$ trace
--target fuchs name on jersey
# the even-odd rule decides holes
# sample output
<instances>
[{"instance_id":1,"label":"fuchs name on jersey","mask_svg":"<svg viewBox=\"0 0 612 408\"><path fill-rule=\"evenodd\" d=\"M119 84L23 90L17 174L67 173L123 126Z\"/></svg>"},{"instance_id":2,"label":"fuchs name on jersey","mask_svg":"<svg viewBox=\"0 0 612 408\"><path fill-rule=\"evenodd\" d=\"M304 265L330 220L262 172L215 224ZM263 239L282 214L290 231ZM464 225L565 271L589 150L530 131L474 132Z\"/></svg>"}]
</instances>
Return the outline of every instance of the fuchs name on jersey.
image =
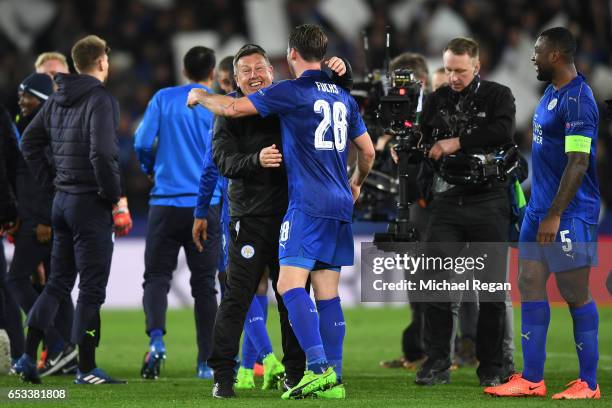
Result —
<instances>
[{"instance_id":1,"label":"fuchs name on jersey","mask_svg":"<svg viewBox=\"0 0 612 408\"><path fill-rule=\"evenodd\" d=\"M327 83L323 83L315 81L315 83L318 89L318 91L330 93L339 94L339 91L336 85L334 84Z\"/></svg>"}]
</instances>

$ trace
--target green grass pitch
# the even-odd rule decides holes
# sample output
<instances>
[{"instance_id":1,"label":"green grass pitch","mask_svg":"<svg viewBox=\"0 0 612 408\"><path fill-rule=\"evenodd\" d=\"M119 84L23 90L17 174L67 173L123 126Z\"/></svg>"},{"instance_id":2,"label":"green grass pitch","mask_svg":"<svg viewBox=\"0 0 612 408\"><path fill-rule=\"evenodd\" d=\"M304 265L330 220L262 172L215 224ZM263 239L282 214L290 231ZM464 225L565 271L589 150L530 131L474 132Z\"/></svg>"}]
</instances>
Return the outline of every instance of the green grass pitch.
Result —
<instances>
[{"instance_id":1,"label":"green grass pitch","mask_svg":"<svg viewBox=\"0 0 612 408\"><path fill-rule=\"evenodd\" d=\"M473 368L461 369L452 373L451 384L432 387L420 387L413 384L414 373L399 369L393 370L379 368L379 360L398 356L400 347L400 334L408 321L408 306L401 308L363 309L359 308L346 310L347 332L344 349L344 378L348 398L344 401L303 400L299 401L281 401L279 391L238 391L239 398L231 401L218 401L211 398L212 381L195 379L196 354L193 313L185 309L168 312L167 359L160 379L156 381L144 381L139 376L141 361L147 346L147 339L144 333L144 317L142 311L105 311L102 317L102 343L98 355L98 365L111 374L129 380L128 385L108 386L77 386L72 384L72 377L57 377L45 378L42 388L67 389L69 400L22 403L0 401L1 406L66 407L197 407L220 406L251 407L306 406L381 407L481 407L489 406L520 407L561 405L565 406L611 406L609 394L612 390L612 307L600 308L600 359L598 375L603 397L602 401L551 401L550 396L563 388L564 384L577 377L578 367L572 335L571 317L565 307L553 307L548 339L548 357L545 375L549 393L549 399L496 399L483 394ZM271 307L268 325L277 356L281 356L277 315ZM5 396L8 389L25 388L17 377L0 377L0 388ZM518 341L515 359L519 368L522 361ZM517 310L514 327L519 327L520 317Z\"/></svg>"}]
</instances>

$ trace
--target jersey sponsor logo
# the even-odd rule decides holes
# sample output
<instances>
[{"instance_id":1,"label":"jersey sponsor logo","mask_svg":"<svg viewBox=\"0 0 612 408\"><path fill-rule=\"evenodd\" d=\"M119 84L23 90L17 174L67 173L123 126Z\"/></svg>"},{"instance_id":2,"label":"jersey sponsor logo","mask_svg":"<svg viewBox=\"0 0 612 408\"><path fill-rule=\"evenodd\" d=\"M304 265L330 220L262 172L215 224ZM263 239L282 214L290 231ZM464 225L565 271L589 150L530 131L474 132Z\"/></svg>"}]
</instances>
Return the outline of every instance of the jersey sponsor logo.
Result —
<instances>
[{"instance_id":1,"label":"jersey sponsor logo","mask_svg":"<svg viewBox=\"0 0 612 408\"><path fill-rule=\"evenodd\" d=\"M543 141L542 135L543 133L542 129L542 125L540 124L535 120L533 122L533 139L535 143L542 145Z\"/></svg>"},{"instance_id":2,"label":"jersey sponsor logo","mask_svg":"<svg viewBox=\"0 0 612 408\"><path fill-rule=\"evenodd\" d=\"M244 245L241 249L241 254L245 259L249 259L253 257L255 254L255 250L253 246L249 245Z\"/></svg>"},{"instance_id":3,"label":"jersey sponsor logo","mask_svg":"<svg viewBox=\"0 0 612 408\"><path fill-rule=\"evenodd\" d=\"M584 121L573 121L571 122L566 122L565 127L567 129L569 129L575 127L582 126L584 125Z\"/></svg>"},{"instance_id":4,"label":"jersey sponsor logo","mask_svg":"<svg viewBox=\"0 0 612 408\"><path fill-rule=\"evenodd\" d=\"M555 98L551 100L548 105L547 108L549 111L554 109L556 107L558 100L559 99Z\"/></svg>"}]
</instances>

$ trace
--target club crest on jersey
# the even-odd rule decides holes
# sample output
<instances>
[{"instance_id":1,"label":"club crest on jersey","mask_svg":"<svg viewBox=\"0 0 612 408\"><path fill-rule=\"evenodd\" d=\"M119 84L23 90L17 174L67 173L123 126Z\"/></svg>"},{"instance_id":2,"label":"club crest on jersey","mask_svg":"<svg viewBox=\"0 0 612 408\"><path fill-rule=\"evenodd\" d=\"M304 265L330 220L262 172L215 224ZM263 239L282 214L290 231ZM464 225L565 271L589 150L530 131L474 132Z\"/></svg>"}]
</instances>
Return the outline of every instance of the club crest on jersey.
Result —
<instances>
[{"instance_id":1,"label":"club crest on jersey","mask_svg":"<svg viewBox=\"0 0 612 408\"><path fill-rule=\"evenodd\" d=\"M559 99L555 98L551 100L548 105L547 108L549 111L554 109L556 107L558 100Z\"/></svg>"},{"instance_id":2,"label":"club crest on jersey","mask_svg":"<svg viewBox=\"0 0 612 408\"><path fill-rule=\"evenodd\" d=\"M244 245L241 250L241 254L244 258L249 259L253 257L255 253L255 250L253 246L249 245Z\"/></svg>"}]
</instances>

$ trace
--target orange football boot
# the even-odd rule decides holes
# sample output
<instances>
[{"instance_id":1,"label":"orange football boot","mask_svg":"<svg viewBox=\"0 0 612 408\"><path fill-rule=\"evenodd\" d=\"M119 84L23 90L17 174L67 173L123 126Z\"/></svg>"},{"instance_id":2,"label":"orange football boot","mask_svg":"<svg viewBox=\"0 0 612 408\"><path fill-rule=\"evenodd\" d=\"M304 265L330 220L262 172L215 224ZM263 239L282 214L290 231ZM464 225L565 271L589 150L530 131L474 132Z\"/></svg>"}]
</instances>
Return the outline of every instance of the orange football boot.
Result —
<instances>
[{"instance_id":1,"label":"orange football boot","mask_svg":"<svg viewBox=\"0 0 612 408\"><path fill-rule=\"evenodd\" d=\"M582 379L577 379L567 384L567 389L559 393L553 395L552 399L601 399L601 394L599 385L598 384L595 390L591 390L586 382L581 380Z\"/></svg>"},{"instance_id":2,"label":"orange football boot","mask_svg":"<svg viewBox=\"0 0 612 408\"><path fill-rule=\"evenodd\" d=\"M42 351L40 357L39 361L37 363L37 369L42 369L45 365L45 364L47 357L48 351L46 346Z\"/></svg>"},{"instance_id":3,"label":"orange football boot","mask_svg":"<svg viewBox=\"0 0 612 408\"><path fill-rule=\"evenodd\" d=\"M545 385L544 380L536 383L523 379L521 374L513 374L506 383L496 386L484 388L484 392L492 396L505 397L526 397L530 396L541 397L545 397L547 393L546 385Z\"/></svg>"},{"instance_id":4,"label":"orange football boot","mask_svg":"<svg viewBox=\"0 0 612 408\"><path fill-rule=\"evenodd\" d=\"M261 364L255 363L254 367L253 368L254 376L257 377L263 377L264 373L264 366Z\"/></svg>"}]
</instances>

